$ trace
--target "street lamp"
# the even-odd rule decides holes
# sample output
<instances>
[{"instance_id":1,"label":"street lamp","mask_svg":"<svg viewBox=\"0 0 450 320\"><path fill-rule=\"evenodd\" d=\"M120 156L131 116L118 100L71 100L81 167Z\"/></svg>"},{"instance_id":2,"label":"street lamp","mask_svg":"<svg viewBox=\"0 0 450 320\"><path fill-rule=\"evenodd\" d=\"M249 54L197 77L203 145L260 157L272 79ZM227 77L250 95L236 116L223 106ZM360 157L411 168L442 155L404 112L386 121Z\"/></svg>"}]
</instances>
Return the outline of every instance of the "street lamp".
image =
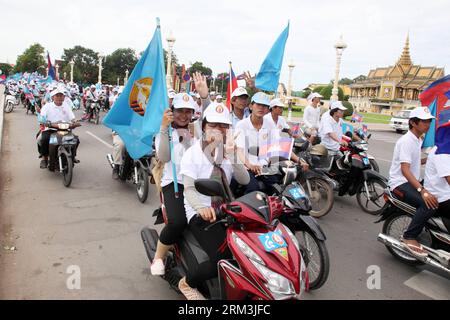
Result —
<instances>
[{"instance_id":1,"label":"street lamp","mask_svg":"<svg viewBox=\"0 0 450 320\"><path fill-rule=\"evenodd\" d=\"M63 75L63 79L66 80L66 72L64 72Z\"/></svg>"},{"instance_id":2,"label":"street lamp","mask_svg":"<svg viewBox=\"0 0 450 320\"><path fill-rule=\"evenodd\" d=\"M98 82L100 85L102 82L102 72L103 68L102 65L102 61L104 56L103 55L99 53L98 56L99 61L98 64L99 69Z\"/></svg>"},{"instance_id":3,"label":"street lamp","mask_svg":"<svg viewBox=\"0 0 450 320\"><path fill-rule=\"evenodd\" d=\"M71 67L70 80L71 83L73 83L73 73L74 65L75 63L73 59L69 62L69 63Z\"/></svg>"},{"instance_id":4,"label":"street lamp","mask_svg":"<svg viewBox=\"0 0 450 320\"><path fill-rule=\"evenodd\" d=\"M292 73L295 66L293 60L291 60L288 65L289 71L288 90L287 89L288 101L288 121L291 121L292 115L292 107L291 103L292 97Z\"/></svg>"},{"instance_id":5,"label":"street lamp","mask_svg":"<svg viewBox=\"0 0 450 320\"><path fill-rule=\"evenodd\" d=\"M341 34L340 38L334 47L335 47L337 56L336 64L335 77L334 85L332 91L331 101L338 101L338 86L340 69L341 59L343 51L347 48L347 44L343 41L343 38Z\"/></svg>"},{"instance_id":6,"label":"street lamp","mask_svg":"<svg viewBox=\"0 0 450 320\"><path fill-rule=\"evenodd\" d=\"M118 77L117 80L117 86L119 86L120 81L120 77Z\"/></svg>"},{"instance_id":7,"label":"street lamp","mask_svg":"<svg viewBox=\"0 0 450 320\"><path fill-rule=\"evenodd\" d=\"M169 31L169 35L167 36L166 40L168 43L168 50L167 65L166 80L167 84L167 88L170 89L172 88L172 78L171 71L172 55L172 51L176 38L173 36L172 31Z\"/></svg>"},{"instance_id":8,"label":"street lamp","mask_svg":"<svg viewBox=\"0 0 450 320\"><path fill-rule=\"evenodd\" d=\"M59 68L59 66L57 63L55 67L56 71L56 77L59 81L59 70L58 72Z\"/></svg>"}]
</instances>

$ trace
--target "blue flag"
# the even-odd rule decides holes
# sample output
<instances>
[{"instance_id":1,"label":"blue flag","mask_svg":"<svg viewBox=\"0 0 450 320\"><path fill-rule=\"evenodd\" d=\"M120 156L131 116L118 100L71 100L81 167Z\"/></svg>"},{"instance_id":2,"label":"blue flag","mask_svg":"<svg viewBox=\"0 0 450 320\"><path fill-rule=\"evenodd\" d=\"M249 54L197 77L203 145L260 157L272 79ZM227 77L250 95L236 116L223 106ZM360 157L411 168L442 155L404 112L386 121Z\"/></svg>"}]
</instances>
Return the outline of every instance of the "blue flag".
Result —
<instances>
[{"instance_id":1,"label":"blue flag","mask_svg":"<svg viewBox=\"0 0 450 320\"><path fill-rule=\"evenodd\" d=\"M436 121L436 120L436 118L432 119L430 127L428 131L425 136L422 146L422 148L426 148L433 147L435 144ZM435 117L436 117L437 109L437 103L438 99L436 98L429 106L430 113Z\"/></svg>"},{"instance_id":2,"label":"blue flag","mask_svg":"<svg viewBox=\"0 0 450 320\"><path fill-rule=\"evenodd\" d=\"M285 46L289 33L289 22L288 25L285 29L280 35L272 47L264 61L262 65L258 74L256 75L255 86L260 89L263 90L276 92L278 87L284 54Z\"/></svg>"},{"instance_id":3,"label":"blue flag","mask_svg":"<svg viewBox=\"0 0 450 320\"><path fill-rule=\"evenodd\" d=\"M124 142L128 152L133 159L138 159L152 151L153 136L159 132L161 122L164 110L168 107L168 102L165 73L164 60L160 28L158 19L158 25L150 43L132 72L130 77L122 93L104 119L103 124L108 127L117 132Z\"/></svg>"}]
</instances>

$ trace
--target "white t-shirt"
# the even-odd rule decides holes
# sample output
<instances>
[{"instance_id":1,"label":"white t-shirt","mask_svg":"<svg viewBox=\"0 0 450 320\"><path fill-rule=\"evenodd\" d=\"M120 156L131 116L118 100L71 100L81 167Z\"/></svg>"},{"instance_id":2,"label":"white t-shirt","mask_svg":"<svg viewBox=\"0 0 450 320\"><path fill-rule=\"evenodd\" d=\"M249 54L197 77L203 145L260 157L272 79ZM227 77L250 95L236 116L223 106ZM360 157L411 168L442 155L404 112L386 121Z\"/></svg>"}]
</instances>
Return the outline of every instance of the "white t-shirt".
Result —
<instances>
[{"instance_id":1,"label":"white t-shirt","mask_svg":"<svg viewBox=\"0 0 450 320\"><path fill-rule=\"evenodd\" d=\"M195 180L200 179L210 179L214 166L205 155L201 147L201 140L196 140L194 144L187 150L181 160L180 173L183 176L187 176ZM233 169L230 160L224 159L221 167L225 174L229 183L231 181ZM190 221L197 213L189 204L185 196L184 198L184 202L187 220ZM206 207L211 207L211 197L198 193L198 200Z\"/></svg>"},{"instance_id":2,"label":"white t-shirt","mask_svg":"<svg viewBox=\"0 0 450 320\"><path fill-rule=\"evenodd\" d=\"M64 103L60 106L59 107L54 104L54 102L52 102L44 105L41 110L41 114L40 114L43 119L44 117L46 121L49 121L53 123L62 122L71 122L75 117L70 106L68 104Z\"/></svg>"},{"instance_id":3,"label":"white t-shirt","mask_svg":"<svg viewBox=\"0 0 450 320\"><path fill-rule=\"evenodd\" d=\"M319 127L320 114L321 110L319 105L315 109L313 106L309 105L305 108L303 118L304 123L307 128L314 128L318 129Z\"/></svg>"},{"instance_id":4,"label":"white t-shirt","mask_svg":"<svg viewBox=\"0 0 450 320\"><path fill-rule=\"evenodd\" d=\"M319 135L321 139L321 143L329 150L334 151L339 151L340 147L340 143L332 139L329 135L329 133L335 133L340 141L343 134L341 126L342 126L342 119L339 118L336 122L333 117L329 116L324 116L320 122L319 131Z\"/></svg>"},{"instance_id":5,"label":"white t-shirt","mask_svg":"<svg viewBox=\"0 0 450 320\"><path fill-rule=\"evenodd\" d=\"M255 129L251 121L251 116L238 122L235 131L235 135L240 132L236 140L236 146L241 149L243 149L245 154L252 165L258 165L263 166L268 164L268 159L262 158L258 159L258 156L249 153L248 151L249 147L260 147L270 142L279 140L279 130L275 126L273 120L271 121L265 117L263 119L263 124L260 130L258 131Z\"/></svg>"},{"instance_id":6,"label":"white t-shirt","mask_svg":"<svg viewBox=\"0 0 450 320\"><path fill-rule=\"evenodd\" d=\"M415 178L418 180L420 179L421 151L422 140L418 138L409 130L405 135L398 140L396 144L394 149L393 158L391 166L389 173L389 182L388 184L391 190L392 190L401 185L408 182L404 176L401 171L401 163L410 163L410 169Z\"/></svg>"},{"instance_id":7,"label":"white t-shirt","mask_svg":"<svg viewBox=\"0 0 450 320\"><path fill-rule=\"evenodd\" d=\"M267 120L272 122L273 126L274 126L279 130L281 131L283 129L290 129L290 127L287 122L283 116L279 116L276 124L275 121L274 121L271 113L269 113L263 117L268 119Z\"/></svg>"},{"instance_id":8,"label":"white t-shirt","mask_svg":"<svg viewBox=\"0 0 450 320\"><path fill-rule=\"evenodd\" d=\"M180 143L180 136L178 130L172 130L173 151L174 159L166 163L165 164L161 181L161 187L164 187L174 182L173 174L172 161L174 160L176 169L177 181L180 185L183 183L181 174L180 169L181 160L184 154L188 148L185 148L185 144ZM161 135L159 133L155 138L155 145L156 149L158 151L161 139ZM186 129L178 129L183 131L186 134L183 134L183 139L189 139L189 131ZM188 143L189 147L193 142L192 140Z\"/></svg>"},{"instance_id":9,"label":"white t-shirt","mask_svg":"<svg viewBox=\"0 0 450 320\"><path fill-rule=\"evenodd\" d=\"M430 193L438 198L438 202L441 203L446 201L450 199L450 186L447 181L445 177L450 176L450 154L435 154L437 147L434 147L429 153L426 165L425 171L424 186Z\"/></svg>"}]
</instances>

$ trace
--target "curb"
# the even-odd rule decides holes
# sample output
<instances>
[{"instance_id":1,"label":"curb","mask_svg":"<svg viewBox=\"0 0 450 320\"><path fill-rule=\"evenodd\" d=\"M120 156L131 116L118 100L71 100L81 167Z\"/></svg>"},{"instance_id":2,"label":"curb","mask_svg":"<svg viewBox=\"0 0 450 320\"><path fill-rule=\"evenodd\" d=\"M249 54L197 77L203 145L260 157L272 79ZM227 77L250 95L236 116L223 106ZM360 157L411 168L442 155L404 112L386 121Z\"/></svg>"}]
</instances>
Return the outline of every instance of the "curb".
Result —
<instances>
[{"instance_id":1,"label":"curb","mask_svg":"<svg viewBox=\"0 0 450 320\"><path fill-rule=\"evenodd\" d=\"M0 98L0 104L1 108L0 115L0 152L1 154L2 140L3 127L4 113L3 102L5 98L3 93L4 91L4 85L0 85L0 94L2 98L1 100Z\"/></svg>"}]
</instances>

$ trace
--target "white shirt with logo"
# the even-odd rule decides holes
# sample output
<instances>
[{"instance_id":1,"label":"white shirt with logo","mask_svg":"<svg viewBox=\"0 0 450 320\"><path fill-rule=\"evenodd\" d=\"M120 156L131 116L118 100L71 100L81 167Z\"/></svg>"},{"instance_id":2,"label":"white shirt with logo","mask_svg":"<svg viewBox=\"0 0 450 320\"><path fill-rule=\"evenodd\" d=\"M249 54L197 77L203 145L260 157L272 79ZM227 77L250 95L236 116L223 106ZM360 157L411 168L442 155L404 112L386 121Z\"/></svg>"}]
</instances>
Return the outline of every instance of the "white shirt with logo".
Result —
<instances>
[{"instance_id":1,"label":"white shirt with logo","mask_svg":"<svg viewBox=\"0 0 450 320\"><path fill-rule=\"evenodd\" d=\"M263 117L266 118L267 118L268 121L271 121L274 126L280 131L284 129L290 129L290 127L287 122L283 116L279 116L278 119L277 123L275 123L271 113L269 113Z\"/></svg>"},{"instance_id":2,"label":"white shirt with logo","mask_svg":"<svg viewBox=\"0 0 450 320\"><path fill-rule=\"evenodd\" d=\"M321 143L329 150L334 151L339 151L340 147L340 143L332 139L329 134L332 133L336 133L337 137L340 142L343 134L341 126L342 126L342 119L339 118L337 122L332 116L324 116L320 122L319 131L319 135L321 139Z\"/></svg>"},{"instance_id":3,"label":"white shirt with logo","mask_svg":"<svg viewBox=\"0 0 450 320\"><path fill-rule=\"evenodd\" d=\"M44 105L41 110L40 116L45 119L45 121L53 123L62 122L71 122L75 117L74 113L73 113L71 108L68 104L64 103L60 106L56 106L54 102L52 102Z\"/></svg>"},{"instance_id":4,"label":"white shirt with logo","mask_svg":"<svg viewBox=\"0 0 450 320\"><path fill-rule=\"evenodd\" d=\"M429 153L426 165L425 171L424 186L430 193L438 198L438 202L441 203L446 201L450 199L450 186L446 179L446 177L450 176L450 154L435 154L437 147L434 147Z\"/></svg>"},{"instance_id":5,"label":"white shirt with logo","mask_svg":"<svg viewBox=\"0 0 450 320\"><path fill-rule=\"evenodd\" d=\"M315 109L313 106L309 105L305 108L303 118L304 123L307 128L314 128L318 129L320 124L320 115L321 109L318 105Z\"/></svg>"},{"instance_id":6,"label":"white shirt with logo","mask_svg":"<svg viewBox=\"0 0 450 320\"><path fill-rule=\"evenodd\" d=\"M194 144L187 150L181 160L180 173L183 176L187 176L195 180L198 179L209 179L213 171L214 167L213 165L205 155L201 147L201 140L196 140ZM233 171L231 162L228 159L224 159L221 166L229 183L231 180ZM184 196L184 202L187 220L190 221L197 213L190 205ZM211 197L198 193L197 195L200 202L206 207L211 207Z\"/></svg>"},{"instance_id":7,"label":"white shirt with logo","mask_svg":"<svg viewBox=\"0 0 450 320\"><path fill-rule=\"evenodd\" d=\"M404 176L401 171L401 163L406 163L410 164L410 169L412 173L417 180L420 180L421 151L422 140L418 138L409 130L405 135L398 140L396 144L394 149L393 158L391 166L389 173L389 182L388 184L391 189L392 190L403 184L408 182Z\"/></svg>"}]
</instances>

